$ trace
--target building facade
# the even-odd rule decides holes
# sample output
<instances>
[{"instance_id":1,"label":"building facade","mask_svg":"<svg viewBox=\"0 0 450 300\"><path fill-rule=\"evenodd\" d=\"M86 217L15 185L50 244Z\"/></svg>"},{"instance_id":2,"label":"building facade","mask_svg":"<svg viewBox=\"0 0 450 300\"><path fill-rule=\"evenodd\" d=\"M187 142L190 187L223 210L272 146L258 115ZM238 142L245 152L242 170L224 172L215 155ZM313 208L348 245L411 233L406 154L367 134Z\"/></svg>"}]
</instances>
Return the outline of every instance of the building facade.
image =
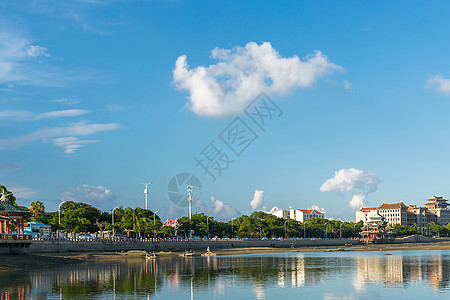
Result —
<instances>
[{"instance_id":1,"label":"building facade","mask_svg":"<svg viewBox=\"0 0 450 300\"><path fill-rule=\"evenodd\" d=\"M391 226L397 224L411 226L415 225L420 231L432 222L444 226L450 223L450 211L448 208L447 200L442 197L432 196L425 205L425 207L421 207L414 205L406 206L402 201L395 203L384 203L378 207L362 208L355 213L356 219L357 222L362 221L366 225L373 214L378 214Z\"/></svg>"},{"instance_id":2,"label":"building facade","mask_svg":"<svg viewBox=\"0 0 450 300\"><path fill-rule=\"evenodd\" d=\"M289 216L289 218L293 219L300 222L303 222L309 219L316 218L324 219L324 214L321 212L314 209L310 210L292 209L290 209Z\"/></svg>"},{"instance_id":3,"label":"building facade","mask_svg":"<svg viewBox=\"0 0 450 300\"><path fill-rule=\"evenodd\" d=\"M288 210L283 209L279 209L272 212L270 213L280 218L286 219L290 218L300 222L303 222L309 219L315 218L319 218L322 219L325 217L324 213L314 209L309 210L295 209L292 208Z\"/></svg>"}]
</instances>

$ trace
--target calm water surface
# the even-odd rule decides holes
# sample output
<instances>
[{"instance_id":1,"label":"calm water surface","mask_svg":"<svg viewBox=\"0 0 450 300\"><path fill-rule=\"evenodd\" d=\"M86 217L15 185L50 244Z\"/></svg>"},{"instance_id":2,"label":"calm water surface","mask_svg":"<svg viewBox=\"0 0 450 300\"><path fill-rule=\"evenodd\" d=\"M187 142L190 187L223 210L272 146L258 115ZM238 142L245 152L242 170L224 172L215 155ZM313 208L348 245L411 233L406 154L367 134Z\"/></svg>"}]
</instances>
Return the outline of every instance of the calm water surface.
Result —
<instances>
[{"instance_id":1,"label":"calm water surface","mask_svg":"<svg viewBox=\"0 0 450 300\"><path fill-rule=\"evenodd\" d=\"M434 251L423 251L358 252L354 251L343 252L260 254L233 256L180 258L176 257L148 261L138 258L119 261L102 261L58 268L51 270L36 271L0 276L0 299L13 299L281 299L450 299L450 250Z\"/></svg>"}]
</instances>

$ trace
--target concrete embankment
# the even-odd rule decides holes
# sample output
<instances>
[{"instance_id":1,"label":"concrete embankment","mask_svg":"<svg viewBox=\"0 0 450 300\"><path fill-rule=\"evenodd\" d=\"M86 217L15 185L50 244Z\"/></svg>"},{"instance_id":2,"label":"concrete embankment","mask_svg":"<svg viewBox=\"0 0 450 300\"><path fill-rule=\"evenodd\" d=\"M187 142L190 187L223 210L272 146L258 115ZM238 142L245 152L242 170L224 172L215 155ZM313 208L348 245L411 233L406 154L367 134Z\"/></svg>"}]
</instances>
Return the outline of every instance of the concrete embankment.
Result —
<instances>
[{"instance_id":1,"label":"concrete embankment","mask_svg":"<svg viewBox=\"0 0 450 300\"><path fill-rule=\"evenodd\" d=\"M212 250L239 248L264 247L272 248L311 247L342 246L346 244L350 244L355 245L361 243L356 239L296 240L232 240L224 241L220 240L168 241L122 240L118 241L102 240L84 241L86 240L61 240L55 239L53 240L33 240L29 247L21 248L9 248L9 253L41 253L64 252L108 251L124 251L133 250L156 251L176 251L193 250L197 251L204 250L208 247Z\"/></svg>"}]
</instances>

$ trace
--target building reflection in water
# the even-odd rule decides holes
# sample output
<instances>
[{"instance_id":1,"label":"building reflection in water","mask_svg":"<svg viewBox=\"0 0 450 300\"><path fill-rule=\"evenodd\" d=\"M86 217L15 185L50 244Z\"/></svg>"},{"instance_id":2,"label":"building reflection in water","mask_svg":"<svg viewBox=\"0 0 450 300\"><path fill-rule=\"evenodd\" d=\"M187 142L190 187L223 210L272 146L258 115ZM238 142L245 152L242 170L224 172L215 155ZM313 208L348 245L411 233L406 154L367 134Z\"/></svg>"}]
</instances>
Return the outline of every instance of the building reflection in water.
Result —
<instances>
[{"instance_id":1,"label":"building reflection in water","mask_svg":"<svg viewBox=\"0 0 450 300\"><path fill-rule=\"evenodd\" d=\"M100 260L93 263L85 263L62 267L56 270L36 271L0 276L0 299L44 299L49 298L74 299L105 298L112 299L128 297L143 299L150 299L162 291L186 295L193 299L198 292L211 292L214 297L224 297L232 287L250 287L256 299L265 299L267 290L275 288L297 288L320 285L337 278L353 278L352 285L357 292L363 292L370 284L382 284L385 288L403 287L422 282L437 290L449 287L450 257L434 251L419 255L407 255L401 252L384 255L380 253L365 253L315 254L308 253L302 254L268 255L201 257L180 258L175 256L153 260L147 260L140 258L126 258L119 260Z\"/></svg>"},{"instance_id":2,"label":"building reflection in water","mask_svg":"<svg viewBox=\"0 0 450 300\"><path fill-rule=\"evenodd\" d=\"M393 255L377 256L357 257L357 271L353 281L353 285L356 290L360 291L364 289L366 285L373 283L384 283L386 287L406 287L412 284L423 281L435 289L441 289L448 288L449 284L449 274L450 268L448 256L443 256L440 254L433 254L426 256L405 256L395 253Z\"/></svg>"}]
</instances>

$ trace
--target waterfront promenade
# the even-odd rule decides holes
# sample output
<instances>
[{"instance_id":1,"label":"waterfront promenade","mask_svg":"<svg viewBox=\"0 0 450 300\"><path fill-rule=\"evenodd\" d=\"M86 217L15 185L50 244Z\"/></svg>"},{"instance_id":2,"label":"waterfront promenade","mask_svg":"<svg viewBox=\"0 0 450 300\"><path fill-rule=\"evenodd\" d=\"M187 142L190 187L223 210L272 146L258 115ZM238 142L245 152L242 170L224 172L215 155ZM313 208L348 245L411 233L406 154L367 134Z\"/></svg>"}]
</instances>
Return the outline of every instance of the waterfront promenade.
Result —
<instances>
[{"instance_id":1,"label":"waterfront promenade","mask_svg":"<svg viewBox=\"0 0 450 300\"><path fill-rule=\"evenodd\" d=\"M40 253L73 252L106 251L126 251L133 250L156 251L176 251L193 250L197 251L204 250L208 247L212 250L239 248L264 247L273 248L308 247L339 246L343 246L349 244L355 245L360 243L358 239L294 239L272 240L252 240L234 239L220 240L206 239L200 240L178 239L173 240L157 239L95 239L89 240L70 238L34 238L27 247L4 247L0 247L0 253Z\"/></svg>"}]
</instances>

